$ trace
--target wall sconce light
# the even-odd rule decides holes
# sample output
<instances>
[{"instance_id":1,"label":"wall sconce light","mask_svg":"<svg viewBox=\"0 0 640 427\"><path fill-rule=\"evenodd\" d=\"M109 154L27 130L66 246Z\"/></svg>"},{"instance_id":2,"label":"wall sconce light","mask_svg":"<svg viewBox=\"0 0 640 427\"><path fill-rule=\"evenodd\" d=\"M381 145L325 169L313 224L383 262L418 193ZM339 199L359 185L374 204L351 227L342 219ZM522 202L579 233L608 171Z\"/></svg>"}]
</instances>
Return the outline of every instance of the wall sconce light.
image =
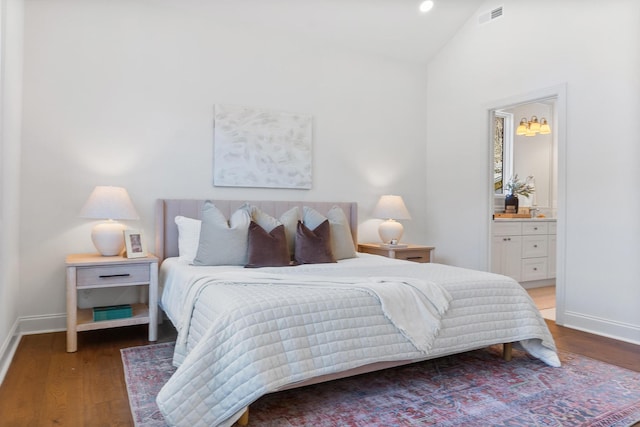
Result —
<instances>
[{"instance_id":1,"label":"wall sconce light","mask_svg":"<svg viewBox=\"0 0 640 427\"><path fill-rule=\"evenodd\" d=\"M412 219L405 205L401 196L393 195L382 195L373 210L373 215L378 218L385 219L380 225L378 229L379 236L385 244L397 245L403 234L403 225L395 220Z\"/></svg>"},{"instance_id":2,"label":"wall sconce light","mask_svg":"<svg viewBox=\"0 0 640 427\"><path fill-rule=\"evenodd\" d=\"M537 116L533 115L529 121L525 118L522 118L519 125L516 130L516 135L535 136L537 133L542 134L550 134L551 130L546 118L541 118L539 122Z\"/></svg>"},{"instance_id":3,"label":"wall sconce light","mask_svg":"<svg viewBox=\"0 0 640 427\"><path fill-rule=\"evenodd\" d=\"M126 226L113 220L138 220L139 217L125 188L108 186L96 186L92 193L80 212L80 217L94 219L107 220L94 226L91 235L94 245L100 254L104 256L113 256L121 254L125 245L124 236L123 232Z\"/></svg>"}]
</instances>

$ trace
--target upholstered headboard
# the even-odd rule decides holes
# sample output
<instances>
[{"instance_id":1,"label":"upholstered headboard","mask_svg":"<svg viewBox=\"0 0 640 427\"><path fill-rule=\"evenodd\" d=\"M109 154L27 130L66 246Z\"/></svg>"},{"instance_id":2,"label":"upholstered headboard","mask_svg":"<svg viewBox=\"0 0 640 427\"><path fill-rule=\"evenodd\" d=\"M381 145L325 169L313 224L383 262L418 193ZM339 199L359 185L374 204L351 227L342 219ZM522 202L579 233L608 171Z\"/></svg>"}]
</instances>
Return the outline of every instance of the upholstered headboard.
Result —
<instances>
[{"instance_id":1,"label":"upholstered headboard","mask_svg":"<svg viewBox=\"0 0 640 427\"><path fill-rule=\"evenodd\" d=\"M179 215L196 219L200 219L202 210L205 200L185 199L158 199L156 206L155 243L155 255L161 259L178 256L178 230L174 221L175 217ZM278 218L285 212L295 206L299 207L301 214L303 206L308 206L323 214L327 212L334 206L338 206L342 209L349 220L354 243L357 247L357 203L351 202L309 202L281 201L256 201L234 200L212 200L216 207L229 218L233 212L245 203L250 203L273 217Z\"/></svg>"}]
</instances>

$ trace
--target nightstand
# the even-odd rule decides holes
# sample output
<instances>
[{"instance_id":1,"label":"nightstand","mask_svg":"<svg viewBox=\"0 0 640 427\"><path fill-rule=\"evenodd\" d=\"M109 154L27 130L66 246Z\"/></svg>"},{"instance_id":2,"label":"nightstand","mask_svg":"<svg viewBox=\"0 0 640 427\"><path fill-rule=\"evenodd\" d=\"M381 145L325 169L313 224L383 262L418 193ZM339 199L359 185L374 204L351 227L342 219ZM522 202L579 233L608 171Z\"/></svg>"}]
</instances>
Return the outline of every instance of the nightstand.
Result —
<instances>
[{"instance_id":1,"label":"nightstand","mask_svg":"<svg viewBox=\"0 0 640 427\"><path fill-rule=\"evenodd\" d=\"M157 341L158 313L158 258L151 254L141 258L128 258L120 256L102 256L98 254L74 254L66 257L67 295L67 352L75 352L77 348L77 332L142 324L149 324L148 336L150 341ZM125 287L131 286L148 286L148 303L132 304L132 316L118 319L94 321L92 308L82 309L77 308L78 290L102 288ZM143 289L141 289L141 300L145 300Z\"/></svg>"},{"instance_id":2,"label":"nightstand","mask_svg":"<svg viewBox=\"0 0 640 427\"><path fill-rule=\"evenodd\" d=\"M412 245L410 244L405 247L392 247L380 244L360 243L358 246L358 251L360 252L384 256L390 258L406 260L422 263L429 263L431 260L431 252L436 248L429 246Z\"/></svg>"}]
</instances>

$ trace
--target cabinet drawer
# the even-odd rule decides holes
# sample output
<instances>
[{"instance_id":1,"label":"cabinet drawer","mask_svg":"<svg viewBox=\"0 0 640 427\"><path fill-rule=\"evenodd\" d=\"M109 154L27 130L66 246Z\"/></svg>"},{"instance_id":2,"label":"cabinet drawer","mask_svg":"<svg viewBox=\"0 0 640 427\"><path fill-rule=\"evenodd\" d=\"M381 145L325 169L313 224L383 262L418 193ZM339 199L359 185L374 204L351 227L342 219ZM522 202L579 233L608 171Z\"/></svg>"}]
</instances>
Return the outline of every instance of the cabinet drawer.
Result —
<instances>
[{"instance_id":1,"label":"cabinet drawer","mask_svg":"<svg viewBox=\"0 0 640 427\"><path fill-rule=\"evenodd\" d=\"M542 280L547 278L548 260L545 256L544 258L530 258L522 260L522 281Z\"/></svg>"},{"instance_id":2,"label":"cabinet drawer","mask_svg":"<svg viewBox=\"0 0 640 427\"><path fill-rule=\"evenodd\" d=\"M77 288L103 286L111 286L120 284L143 283L148 283L150 279L150 269L148 264L141 264L137 265L116 265L88 267L77 267Z\"/></svg>"},{"instance_id":3,"label":"cabinet drawer","mask_svg":"<svg viewBox=\"0 0 640 427\"><path fill-rule=\"evenodd\" d=\"M430 262L430 251L421 250L417 249L418 250L411 250L395 251L395 259L399 259L417 262L422 263L426 263Z\"/></svg>"},{"instance_id":4,"label":"cabinet drawer","mask_svg":"<svg viewBox=\"0 0 640 427\"><path fill-rule=\"evenodd\" d=\"M522 225L522 235L526 235L548 234L548 222L524 222Z\"/></svg>"},{"instance_id":5,"label":"cabinet drawer","mask_svg":"<svg viewBox=\"0 0 640 427\"><path fill-rule=\"evenodd\" d=\"M557 234L557 222L550 222L549 225L548 234Z\"/></svg>"},{"instance_id":6,"label":"cabinet drawer","mask_svg":"<svg viewBox=\"0 0 640 427\"><path fill-rule=\"evenodd\" d=\"M514 235L518 235L522 234L522 222L494 222L493 227L493 235L495 236Z\"/></svg>"},{"instance_id":7,"label":"cabinet drawer","mask_svg":"<svg viewBox=\"0 0 640 427\"><path fill-rule=\"evenodd\" d=\"M522 258L545 257L548 255L548 236L546 235L539 236L535 235L527 235L523 236L522 245Z\"/></svg>"}]
</instances>

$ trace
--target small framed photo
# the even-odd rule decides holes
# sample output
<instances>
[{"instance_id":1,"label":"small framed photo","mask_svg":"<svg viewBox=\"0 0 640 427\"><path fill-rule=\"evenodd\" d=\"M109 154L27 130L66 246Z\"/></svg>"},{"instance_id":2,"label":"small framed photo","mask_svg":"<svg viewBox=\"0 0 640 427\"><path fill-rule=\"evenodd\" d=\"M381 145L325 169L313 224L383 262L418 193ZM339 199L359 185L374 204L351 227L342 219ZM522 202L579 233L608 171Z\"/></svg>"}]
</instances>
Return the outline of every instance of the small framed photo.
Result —
<instances>
[{"instance_id":1,"label":"small framed photo","mask_svg":"<svg viewBox=\"0 0 640 427\"><path fill-rule=\"evenodd\" d=\"M124 230L124 235L126 250L126 258L133 258L146 257L147 253L146 246L142 230L126 229L128 230Z\"/></svg>"}]
</instances>

